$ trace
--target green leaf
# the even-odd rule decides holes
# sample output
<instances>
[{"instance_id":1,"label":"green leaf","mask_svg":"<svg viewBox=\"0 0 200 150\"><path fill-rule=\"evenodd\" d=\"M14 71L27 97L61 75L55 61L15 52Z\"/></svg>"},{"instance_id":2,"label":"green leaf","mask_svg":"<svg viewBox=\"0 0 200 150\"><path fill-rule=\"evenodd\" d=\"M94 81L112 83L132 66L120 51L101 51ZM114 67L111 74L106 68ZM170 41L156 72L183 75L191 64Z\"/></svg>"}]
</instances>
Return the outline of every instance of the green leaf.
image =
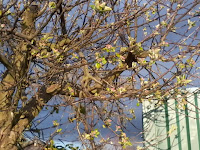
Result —
<instances>
[{"instance_id":1,"label":"green leaf","mask_svg":"<svg viewBox=\"0 0 200 150\"><path fill-rule=\"evenodd\" d=\"M58 133L62 131L62 128L58 129L55 131Z\"/></svg>"},{"instance_id":2,"label":"green leaf","mask_svg":"<svg viewBox=\"0 0 200 150\"><path fill-rule=\"evenodd\" d=\"M120 52L125 52L127 49L127 47L121 47L120 50Z\"/></svg>"},{"instance_id":3,"label":"green leaf","mask_svg":"<svg viewBox=\"0 0 200 150\"><path fill-rule=\"evenodd\" d=\"M95 5L90 5L90 6L94 11L95 9Z\"/></svg>"},{"instance_id":4,"label":"green leaf","mask_svg":"<svg viewBox=\"0 0 200 150\"><path fill-rule=\"evenodd\" d=\"M188 19L188 25L189 25L188 29L190 29L195 26L196 26L196 25L195 21L190 21L190 19Z\"/></svg>"},{"instance_id":5,"label":"green leaf","mask_svg":"<svg viewBox=\"0 0 200 150\"><path fill-rule=\"evenodd\" d=\"M54 9L56 8L56 3L54 2L49 2L49 8Z\"/></svg>"},{"instance_id":6,"label":"green leaf","mask_svg":"<svg viewBox=\"0 0 200 150\"><path fill-rule=\"evenodd\" d=\"M54 122L53 120L53 125L56 126L60 125L59 124L56 119Z\"/></svg>"},{"instance_id":7,"label":"green leaf","mask_svg":"<svg viewBox=\"0 0 200 150\"><path fill-rule=\"evenodd\" d=\"M72 54L72 59L78 59L79 58L77 54L75 53Z\"/></svg>"},{"instance_id":8,"label":"green leaf","mask_svg":"<svg viewBox=\"0 0 200 150\"><path fill-rule=\"evenodd\" d=\"M102 64L106 64L107 62L108 61L104 58L102 58Z\"/></svg>"},{"instance_id":9,"label":"green leaf","mask_svg":"<svg viewBox=\"0 0 200 150\"><path fill-rule=\"evenodd\" d=\"M97 136L101 133L97 130L99 129L95 129L93 132L92 130L90 134L91 136L92 137L99 137Z\"/></svg>"},{"instance_id":10,"label":"green leaf","mask_svg":"<svg viewBox=\"0 0 200 150\"><path fill-rule=\"evenodd\" d=\"M181 69L181 70L185 68L185 64L181 63L177 66Z\"/></svg>"},{"instance_id":11,"label":"green leaf","mask_svg":"<svg viewBox=\"0 0 200 150\"><path fill-rule=\"evenodd\" d=\"M31 51L31 55L36 55L39 51L35 49L32 49Z\"/></svg>"},{"instance_id":12,"label":"green leaf","mask_svg":"<svg viewBox=\"0 0 200 150\"><path fill-rule=\"evenodd\" d=\"M72 87L68 86L67 88L71 96L74 96L74 89Z\"/></svg>"},{"instance_id":13,"label":"green leaf","mask_svg":"<svg viewBox=\"0 0 200 150\"><path fill-rule=\"evenodd\" d=\"M107 6L105 6L104 11L111 11L113 9Z\"/></svg>"},{"instance_id":14,"label":"green leaf","mask_svg":"<svg viewBox=\"0 0 200 150\"><path fill-rule=\"evenodd\" d=\"M177 128L176 125L172 125L169 131L168 132L169 137Z\"/></svg>"},{"instance_id":15,"label":"green leaf","mask_svg":"<svg viewBox=\"0 0 200 150\"><path fill-rule=\"evenodd\" d=\"M98 70L99 69L101 68L101 64L100 63L96 63L95 66Z\"/></svg>"},{"instance_id":16,"label":"green leaf","mask_svg":"<svg viewBox=\"0 0 200 150\"><path fill-rule=\"evenodd\" d=\"M122 56L118 53L116 53L116 56L118 57Z\"/></svg>"},{"instance_id":17,"label":"green leaf","mask_svg":"<svg viewBox=\"0 0 200 150\"><path fill-rule=\"evenodd\" d=\"M90 135L89 134L85 134L84 137L86 139L90 140Z\"/></svg>"},{"instance_id":18,"label":"green leaf","mask_svg":"<svg viewBox=\"0 0 200 150\"><path fill-rule=\"evenodd\" d=\"M12 14L11 13L10 8L5 14L6 15Z\"/></svg>"},{"instance_id":19,"label":"green leaf","mask_svg":"<svg viewBox=\"0 0 200 150\"><path fill-rule=\"evenodd\" d=\"M100 7L99 0L95 0L95 8L98 10L100 10Z\"/></svg>"},{"instance_id":20,"label":"green leaf","mask_svg":"<svg viewBox=\"0 0 200 150\"><path fill-rule=\"evenodd\" d=\"M162 26L166 27L167 26L167 22L163 21L161 23Z\"/></svg>"},{"instance_id":21,"label":"green leaf","mask_svg":"<svg viewBox=\"0 0 200 150\"><path fill-rule=\"evenodd\" d=\"M50 36L50 33L45 33L43 37L40 39L44 40L48 41L48 40L53 38L53 36Z\"/></svg>"},{"instance_id":22,"label":"green leaf","mask_svg":"<svg viewBox=\"0 0 200 150\"><path fill-rule=\"evenodd\" d=\"M103 10L105 7L106 3L104 2L99 5Z\"/></svg>"},{"instance_id":23,"label":"green leaf","mask_svg":"<svg viewBox=\"0 0 200 150\"><path fill-rule=\"evenodd\" d=\"M95 5L91 5L90 7L95 10L101 13L108 11L111 11L113 9L105 5L107 4L104 2L100 4L99 0L95 0L95 4L94 2Z\"/></svg>"}]
</instances>

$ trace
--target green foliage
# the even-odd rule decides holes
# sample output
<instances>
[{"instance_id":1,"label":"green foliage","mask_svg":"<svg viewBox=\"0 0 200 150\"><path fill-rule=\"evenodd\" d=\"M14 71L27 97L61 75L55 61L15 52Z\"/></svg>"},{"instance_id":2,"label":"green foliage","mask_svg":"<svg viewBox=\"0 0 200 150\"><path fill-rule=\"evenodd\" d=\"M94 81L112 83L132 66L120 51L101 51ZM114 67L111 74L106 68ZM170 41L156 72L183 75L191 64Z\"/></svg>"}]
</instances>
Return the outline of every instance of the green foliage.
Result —
<instances>
[{"instance_id":1,"label":"green foliage","mask_svg":"<svg viewBox=\"0 0 200 150\"><path fill-rule=\"evenodd\" d=\"M62 131L62 128L58 129L57 128L56 132L59 133Z\"/></svg>"},{"instance_id":2,"label":"green foliage","mask_svg":"<svg viewBox=\"0 0 200 150\"><path fill-rule=\"evenodd\" d=\"M55 126L59 126L59 124L56 119L55 121L54 119L53 124Z\"/></svg>"},{"instance_id":3,"label":"green foliage","mask_svg":"<svg viewBox=\"0 0 200 150\"><path fill-rule=\"evenodd\" d=\"M189 24L188 29L192 29L191 28L196 26L196 22L194 21L190 21L192 20L188 19L188 26Z\"/></svg>"},{"instance_id":4,"label":"green foliage","mask_svg":"<svg viewBox=\"0 0 200 150\"><path fill-rule=\"evenodd\" d=\"M106 128L111 126L112 124L112 120L111 119L107 119L104 121L105 125L104 123L103 128Z\"/></svg>"},{"instance_id":5,"label":"green foliage","mask_svg":"<svg viewBox=\"0 0 200 150\"><path fill-rule=\"evenodd\" d=\"M107 12L112 10L112 8L111 8L105 5L107 4L104 2L100 4L99 0L95 0L94 5L90 5L91 8L100 13L102 13Z\"/></svg>"},{"instance_id":6,"label":"green foliage","mask_svg":"<svg viewBox=\"0 0 200 150\"><path fill-rule=\"evenodd\" d=\"M111 45L106 45L106 47L102 49L105 50L107 52L115 52L115 50L116 48Z\"/></svg>"},{"instance_id":7,"label":"green foliage","mask_svg":"<svg viewBox=\"0 0 200 150\"><path fill-rule=\"evenodd\" d=\"M186 79L186 76L184 75L179 75L181 76L176 76L177 81L177 85L184 85L185 86L193 80Z\"/></svg>"},{"instance_id":8,"label":"green foliage","mask_svg":"<svg viewBox=\"0 0 200 150\"><path fill-rule=\"evenodd\" d=\"M83 134L83 138L87 140L94 140L95 137L96 139L99 135L101 133L97 130L99 129L94 129L96 130L90 131L92 132L88 134L86 133Z\"/></svg>"},{"instance_id":9,"label":"green foliage","mask_svg":"<svg viewBox=\"0 0 200 150\"><path fill-rule=\"evenodd\" d=\"M54 2L49 2L49 8L54 9L56 8L56 3Z\"/></svg>"},{"instance_id":10,"label":"green foliage","mask_svg":"<svg viewBox=\"0 0 200 150\"><path fill-rule=\"evenodd\" d=\"M121 132L121 141L119 141L119 144L121 144L123 149L124 149L128 146L132 146L132 144L129 139L124 132Z\"/></svg>"},{"instance_id":11,"label":"green foliage","mask_svg":"<svg viewBox=\"0 0 200 150\"><path fill-rule=\"evenodd\" d=\"M140 102L137 102L136 105L137 106L139 107L140 106Z\"/></svg>"}]
</instances>

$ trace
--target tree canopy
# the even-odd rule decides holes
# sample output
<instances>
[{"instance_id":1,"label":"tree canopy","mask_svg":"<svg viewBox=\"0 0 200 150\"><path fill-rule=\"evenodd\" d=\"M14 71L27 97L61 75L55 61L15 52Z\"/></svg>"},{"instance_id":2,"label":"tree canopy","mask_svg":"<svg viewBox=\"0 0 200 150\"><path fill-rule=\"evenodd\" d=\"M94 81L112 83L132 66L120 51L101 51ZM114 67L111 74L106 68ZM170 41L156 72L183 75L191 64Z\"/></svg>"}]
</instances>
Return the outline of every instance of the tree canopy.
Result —
<instances>
[{"instance_id":1,"label":"tree canopy","mask_svg":"<svg viewBox=\"0 0 200 150\"><path fill-rule=\"evenodd\" d=\"M128 0L70 0L66 1L62 0L42 1L31 0L27 1L21 0L0 0L0 55L1 71L0 94L0 149L9 150L16 150L20 144L20 140L24 132L32 129L32 122L42 110L49 111L49 114L53 114L64 108L70 109L68 118L62 118L66 124L73 124L79 136L77 137L83 144L86 149L102 149L105 144L118 145L124 148L133 144L125 133L127 121L134 125L135 113L131 105L133 101L137 101L138 106L145 101L159 100L159 105L163 104L167 98L181 94L181 89L190 86L199 86L199 71L200 35L199 31L200 2L196 0ZM59 122L48 123L55 127L55 134L49 137L49 141L57 134L66 134L60 127ZM103 137L100 131L108 129L113 133L111 137ZM185 104L180 98L180 103ZM114 136L117 140L113 143Z\"/></svg>"}]
</instances>

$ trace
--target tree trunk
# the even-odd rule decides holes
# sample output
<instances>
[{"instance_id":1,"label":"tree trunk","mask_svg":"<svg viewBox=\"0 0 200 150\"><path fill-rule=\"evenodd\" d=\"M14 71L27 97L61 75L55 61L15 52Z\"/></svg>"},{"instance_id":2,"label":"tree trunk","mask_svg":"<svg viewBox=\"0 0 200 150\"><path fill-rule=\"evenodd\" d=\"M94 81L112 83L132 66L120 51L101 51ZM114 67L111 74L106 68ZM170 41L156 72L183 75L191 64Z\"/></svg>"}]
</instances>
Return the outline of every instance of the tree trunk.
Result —
<instances>
[{"instance_id":1,"label":"tree trunk","mask_svg":"<svg viewBox=\"0 0 200 150\"><path fill-rule=\"evenodd\" d=\"M0 85L0 123L0 149L5 150L9 149L10 150L14 150L16 149L14 145L15 141L16 141L15 136L15 134L11 132L12 126L13 116L14 116L11 105L11 99L14 92L13 87L15 81L14 80L12 76L7 72L4 75L4 77Z\"/></svg>"},{"instance_id":2,"label":"tree trunk","mask_svg":"<svg viewBox=\"0 0 200 150\"><path fill-rule=\"evenodd\" d=\"M1 141L0 148L2 150L17 150L17 147L15 143L16 143L15 134L15 133L10 132L9 134L9 131L6 132L5 131L3 135L1 135L1 139L0 143Z\"/></svg>"}]
</instances>

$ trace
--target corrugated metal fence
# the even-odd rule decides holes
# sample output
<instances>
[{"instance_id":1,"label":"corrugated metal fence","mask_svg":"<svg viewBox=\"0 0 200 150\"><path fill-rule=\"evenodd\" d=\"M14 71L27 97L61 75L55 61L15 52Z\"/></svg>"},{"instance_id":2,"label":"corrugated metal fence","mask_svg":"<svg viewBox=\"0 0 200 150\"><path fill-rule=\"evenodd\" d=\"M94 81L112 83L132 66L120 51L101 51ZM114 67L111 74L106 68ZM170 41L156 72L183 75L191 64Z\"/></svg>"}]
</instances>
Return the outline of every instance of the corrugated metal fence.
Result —
<instances>
[{"instance_id":1,"label":"corrugated metal fence","mask_svg":"<svg viewBox=\"0 0 200 150\"><path fill-rule=\"evenodd\" d=\"M175 97L177 98L167 100L163 105L159 106L157 105L158 101L148 101L143 103L143 125L144 133L145 147L150 150L200 150L200 108L200 90L196 88L191 88L186 90L190 93L185 98L181 97Z\"/></svg>"}]
</instances>

